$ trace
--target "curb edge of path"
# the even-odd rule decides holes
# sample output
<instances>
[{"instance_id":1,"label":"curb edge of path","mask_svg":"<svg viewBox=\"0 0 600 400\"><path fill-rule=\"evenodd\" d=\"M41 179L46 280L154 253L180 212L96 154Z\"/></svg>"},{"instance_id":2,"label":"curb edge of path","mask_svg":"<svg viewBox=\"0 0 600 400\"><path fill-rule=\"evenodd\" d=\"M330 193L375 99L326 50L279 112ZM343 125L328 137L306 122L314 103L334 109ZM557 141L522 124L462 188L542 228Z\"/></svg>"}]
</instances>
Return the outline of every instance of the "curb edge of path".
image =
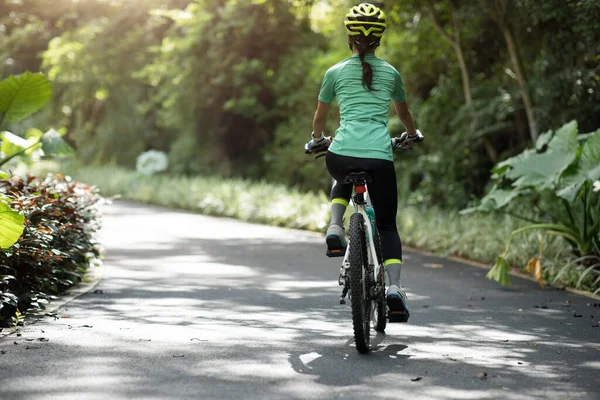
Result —
<instances>
[{"instance_id":1,"label":"curb edge of path","mask_svg":"<svg viewBox=\"0 0 600 400\"><path fill-rule=\"evenodd\" d=\"M38 320L44 317L46 314L55 312L55 311L81 296L90 292L97 286L104 276L104 265L102 262L100 265L90 267L86 273L82 281L69 288L62 294L58 296L59 298L47 304L45 309L36 311L35 312L25 313L25 320L30 323ZM4 328L2 332L0 332L0 340L3 340L4 338L20 331L25 326L17 326L15 327Z\"/></svg>"},{"instance_id":2,"label":"curb edge of path","mask_svg":"<svg viewBox=\"0 0 600 400\"><path fill-rule=\"evenodd\" d=\"M467 259L461 257L448 255L449 256L442 256L426 250L403 245L404 249L427 256L431 256L439 258L443 258L488 270L490 270L492 266L488 264ZM586 297L595 300L600 300L600 295L595 295L591 292L566 287L559 290L561 290ZM509 275L532 281L538 283L537 279L529 275L520 272L512 268L509 271Z\"/></svg>"}]
</instances>

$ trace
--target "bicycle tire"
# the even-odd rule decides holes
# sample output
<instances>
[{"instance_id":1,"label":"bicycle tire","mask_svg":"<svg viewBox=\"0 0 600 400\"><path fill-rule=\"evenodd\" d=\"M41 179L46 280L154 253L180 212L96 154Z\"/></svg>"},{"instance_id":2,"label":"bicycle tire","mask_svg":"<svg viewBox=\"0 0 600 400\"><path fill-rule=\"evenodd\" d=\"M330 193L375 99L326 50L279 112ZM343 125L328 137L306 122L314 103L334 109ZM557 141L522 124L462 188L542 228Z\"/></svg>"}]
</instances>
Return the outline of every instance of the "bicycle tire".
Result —
<instances>
[{"instance_id":1,"label":"bicycle tire","mask_svg":"<svg viewBox=\"0 0 600 400\"><path fill-rule=\"evenodd\" d=\"M380 266L379 273L377 280L382 292L377 300L373 300L375 304L373 308L374 310L372 321L373 319L373 327L377 332L384 333L387 325L387 307L385 295L385 269L383 265L383 260L380 237L376 227L374 230L374 239L376 254L376 259Z\"/></svg>"},{"instance_id":2,"label":"bicycle tire","mask_svg":"<svg viewBox=\"0 0 600 400\"><path fill-rule=\"evenodd\" d=\"M350 295L355 344L357 351L363 354L368 352L370 347L370 331L371 301L367 296L367 287L368 270L367 272L368 263L366 241L364 225L364 219L362 214L356 213L350 217L349 234L349 274L351 297Z\"/></svg>"}]
</instances>

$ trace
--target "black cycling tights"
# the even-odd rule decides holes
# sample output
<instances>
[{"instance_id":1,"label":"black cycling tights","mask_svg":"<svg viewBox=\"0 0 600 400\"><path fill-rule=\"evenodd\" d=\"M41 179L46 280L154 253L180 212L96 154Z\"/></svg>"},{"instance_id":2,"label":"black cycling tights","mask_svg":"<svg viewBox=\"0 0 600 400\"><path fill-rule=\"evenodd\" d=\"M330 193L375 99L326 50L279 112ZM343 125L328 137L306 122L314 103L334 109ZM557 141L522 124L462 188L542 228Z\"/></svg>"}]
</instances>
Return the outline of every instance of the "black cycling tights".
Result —
<instances>
[{"instance_id":1,"label":"black cycling tights","mask_svg":"<svg viewBox=\"0 0 600 400\"><path fill-rule=\"evenodd\" d=\"M331 200L338 198L349 201L352 194L352 184L343 184L346 175L352 172L368 172L372 178L372 182L368 183L368 193L375 212L377 227L381 238L384 261L394 259L402 260L402 247L396 224L396 220L398 201L396 175L393 162L385 160L368 158L360 158L338 155L329 151L326 155L326 164L330 174L338 182L332 189Z\"/></svg>"}]
</instances>

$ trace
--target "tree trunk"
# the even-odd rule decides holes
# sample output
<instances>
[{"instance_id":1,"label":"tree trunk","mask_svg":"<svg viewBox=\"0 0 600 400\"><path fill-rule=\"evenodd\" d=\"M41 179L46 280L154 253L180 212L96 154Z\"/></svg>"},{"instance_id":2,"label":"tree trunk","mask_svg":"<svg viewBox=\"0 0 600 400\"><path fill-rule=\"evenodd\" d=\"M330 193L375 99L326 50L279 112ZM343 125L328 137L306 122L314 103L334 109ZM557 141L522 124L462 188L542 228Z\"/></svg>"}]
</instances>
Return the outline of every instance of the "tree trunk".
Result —
<instances>
[{"instance_id":1,"label":"tree trunk","mask_svg":"<svg viewBox=\"0 0 600 400\"><path fill-rule=\"evenodd\" d=\"M462 44L460 32L460 24L455 11L451 4L450 10L453 27L453 35L451 35L443 29L437 17L432 0L428 1L428 7L431 14L434 26L443 38L451 44L455 52L461 74L462 85L465 102L471 114L471 131L475 131L477 124L477 117L473 105L471 84L469 75L462 48ZM482 140L489 159L495 164L498 160L498 156L492 143L487 137L483 137Z\"/></svg>"},{"instance_id":2,"label":"tree trunk","mask_svg":"<svg viewBox=\"0 0 600 400\"><path fill-rule=\"evenodd\" d=\"M428 6L434 26L443 38L450 43L455 51L460 68L464 95L466 104L470 107L472 103L471 86L468 72L461 45L460 26L455 11L451 9L451 16L453 23L454 33L452 36L445 31L441 25L438 19L433 5L433 1L429 1Z\"/></svg>"},{"instance_id":3,"label":"tree trunk","mask_svg":"<svg viewBox=\"0 0 600 400\"><path fill-rule=\"evenodd\" d=\"M460 42L455 42L453 45L458 61L461 74L463 90L464 95L466 104L470 107L472 106L472 100L471 87L470 80L461 45Z\"/></svg>"},{"instance_id":4,"label":"tree trunk","mask_svg":"<svg viewBox=\"0 0 600 400\"><path fill-rule=\"evenodd\" d=\"M537 124L535 118L532 100L531 99L527 87L527 82L521 60L513 34L510 28L506 24L502 23L501 26L504 37L507 43L507 46L516 77L521 91L529 126L531 140L534 144L538 137Z\"/></svg>"},{"instance_id":5,"label":"tree trunk","mask_svg":"<svg viewBox=\"0 0 600 400\"><path fill-rule=\"evenodd\" d=\"M516 41L512 30L510 26L507 22L507 11L509 7L510 0L495 0L492 9L491 17L498 23L506 42L508 51L521 92L529 125L530 137L533 143L536 142L538 135L537 125L534 112L533 104L527 88L527 82L521 58L518 50Z\"/></svg>"}]
</instances>

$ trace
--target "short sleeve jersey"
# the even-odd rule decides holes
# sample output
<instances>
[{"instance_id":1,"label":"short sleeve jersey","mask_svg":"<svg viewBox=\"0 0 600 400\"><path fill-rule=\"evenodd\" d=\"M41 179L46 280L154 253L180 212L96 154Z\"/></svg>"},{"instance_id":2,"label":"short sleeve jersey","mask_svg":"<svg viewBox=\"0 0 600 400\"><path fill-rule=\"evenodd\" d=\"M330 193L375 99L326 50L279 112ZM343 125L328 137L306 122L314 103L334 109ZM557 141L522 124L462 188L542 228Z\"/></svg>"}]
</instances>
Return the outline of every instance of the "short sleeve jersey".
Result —
<instances>
[{"instance_id":1,"label":"short sleeve jersey","mask_svg":"<svg viewBox=\"0 0 600 400\"><path fill-rule=\"evenodd\" d=\"M336 100L340 108L340 126L336 132L335 138L329 150L336 154L341 155L362 158L373 158L389 160L393 160L393 156L388 129L388 122L390 101L401 102L406 100L405 92L400 74L395 68L372 53L368 53L365 57L365 61L371 65L373 72L372 90L368 90L362 83L362 66L358 53L332 67L325 74L318 99L322 102L330 103Z\"/></svg>"}]
</instances>

